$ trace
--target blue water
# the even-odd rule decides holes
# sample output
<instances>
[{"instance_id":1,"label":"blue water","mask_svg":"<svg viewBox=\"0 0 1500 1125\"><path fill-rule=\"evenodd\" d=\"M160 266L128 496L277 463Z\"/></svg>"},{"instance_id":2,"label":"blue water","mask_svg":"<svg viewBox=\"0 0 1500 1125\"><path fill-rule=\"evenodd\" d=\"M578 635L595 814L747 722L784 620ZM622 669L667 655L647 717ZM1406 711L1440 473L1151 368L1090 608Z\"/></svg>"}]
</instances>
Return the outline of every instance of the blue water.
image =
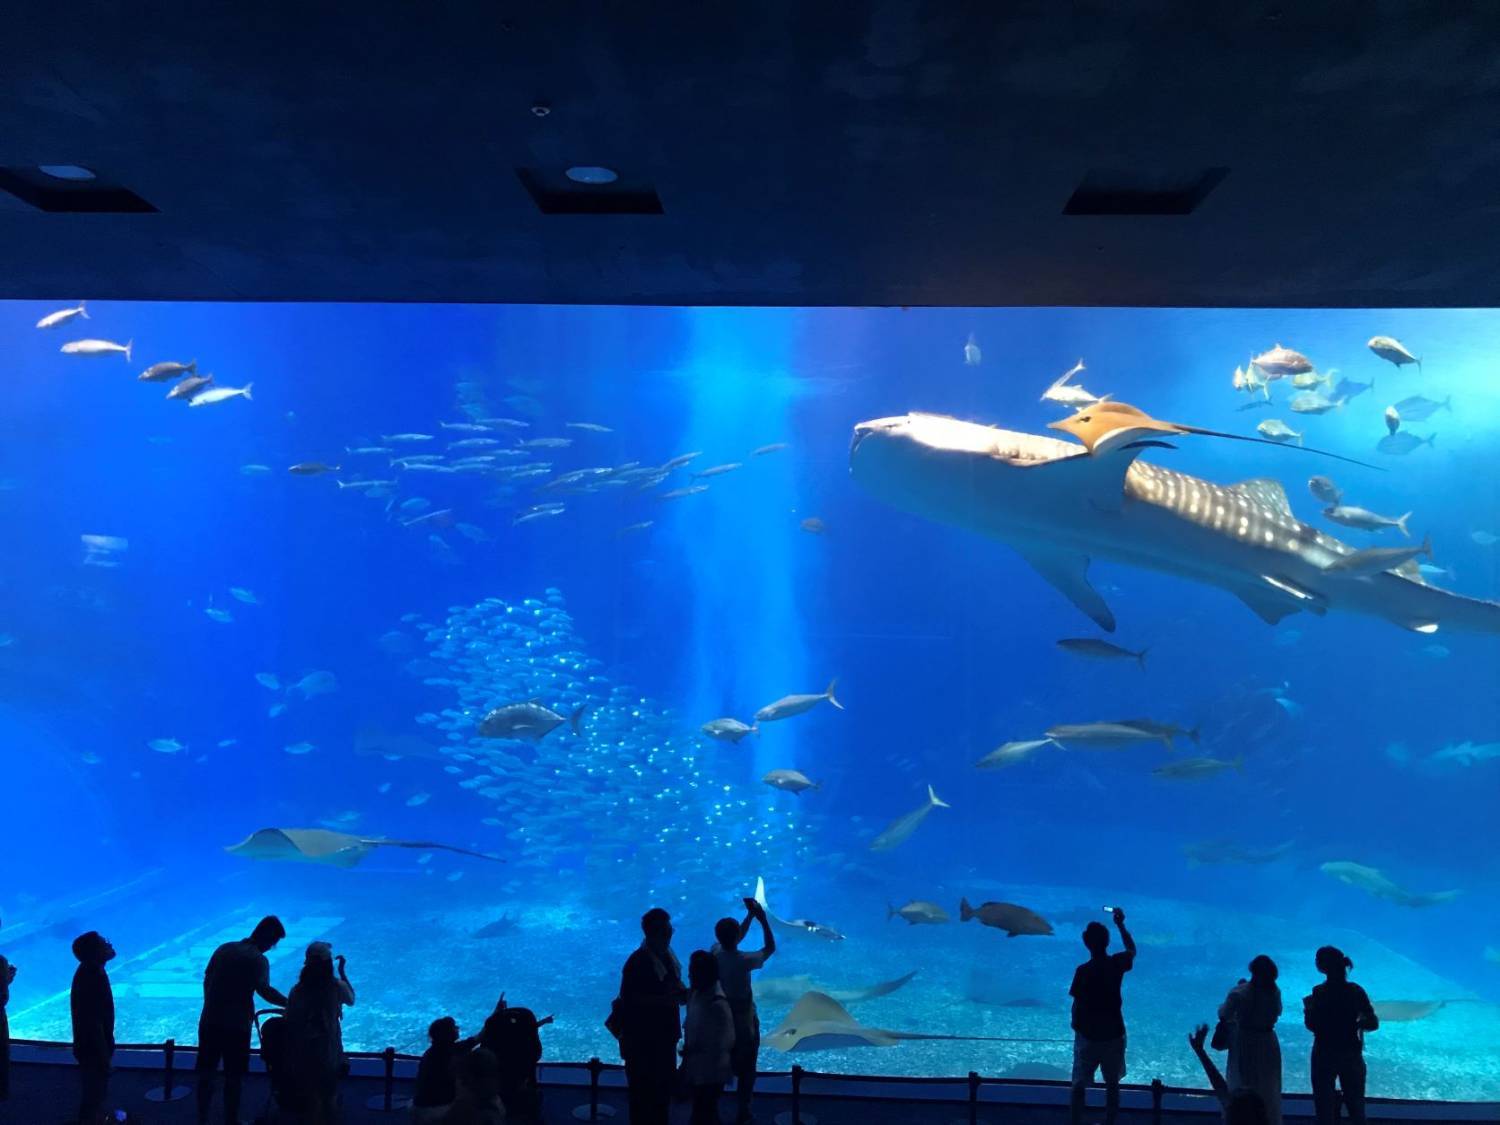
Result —
<instances>
[{"instance_id":1,"label":"blue water","mask_svg":"<svg viewBox=\"0 0 1500 1125\"><path fill-rule=\"evenodd\" d=\"M1116 643L1150 650L1146 664L1084 662L1053 643L1099 632L1005 545L891 509L849 479L850 429L863 420L924 409L1038 434L1065 412L1038 395L1082 355L1084 385L1164 417L1243 434L1279 416L1318 447L1379 464L1379 472L1267 446L1188 438L1143 460L1224 483L1265 475L1283 481L1297 516L1358 547L1400 540L1323 523L1305 479L1326 472L1359 504L1432 535L1440 584L1475 597L1500 598L1500 399L1493 371L1500 317L1488 311L934 310L709 310L515 307L90 304L91 319L44 331L32 326L57 304L0 303L5 376L0 474L0 729L6 770L1 948L21 969L9 1006L15 1034L66 1038L67 938L96 926L114 941L121 1041L193 1036L200 968L212 946L274 910L292 931L272 962L283 985L318 936L344 951L360 997L345 1026L351 1047L414 1049L438 1013L476 1025L500 993L559 1017L545 1036L549 1058L615 1057L602 1020L646 906L671 909L683 959L764 875L774 913L833 925L844 942L787 936L766 974L850 990L918 971L902 990L851 1008L863 1023L901 1031L1064 1040L1078 929L1106 903L1125 906L1143 952L1127 986L1131 1078L1198 1079L1182 1039L1261 951L1281 962L1289 1088L1304 1089L1306 1037L1296 1016L1318 944L1342 944L1374 999L1462 1001L1370 1037L1371 1092L1400 1097L1500 1098L1496 809L1500 758L1439 756L1446 746L1500 743L1496 637L1411 633L1372 617L1295 615L1272 628L1222 590L1102 562L1090 574L1119 620ZM1132 715L1202 728L1200 750L1244 767L1200 782L1161 781L1159 745L1113 753L1049 750L1010 770L978 772L973 763L1004 741L1035 738L1050 725ZM818 1069L949 1074L1066 1066L1067 1043L909 1042L802 1057ZM1374 389L1321 418L1287 413L1284 381L1272 409L1241 412L1229 373L1279 341ZM439 850L379 848L351 868L254 861L224 851L262 827L325 827L360 836L443 843L504 858L504 864ZM731 746L699 735L700 725L833 680L840 698ZM585 706L578 736L564 725L534 746L473 736L486 708L534 697L564 713ZM151 362L194 359L224 387L254 382L252 395L193 409L134 377ZM407 431L435 436L392 454L497 454L497 470L433 474L349 451ZM1402 458L1375 453L1385 405L1418 392L1453 405L1406 429L1438 440ZM1055 936L1014 938L957 920L959 897L1023 903L1053 920ZM1455 902L1413 909L1333 880L1319 865L1343 859L1377 868L1411 892L1462 890ZM659 482L536 491L576 468L658 465L695 450L702 456ZM947 802L895 851L871 852L875 833L922 802L928 783ZM1214 841L1286 853L1264 865L1189 863L1183 847ZM952 923L910 928L885 910L914 898L942 904ZM61 343L86 336L134 342L134 357L61 355ZM1364 348L1372 334L1397 336L1424 360L1399 371ZM822 786L799 797L761 784L771 768L798 768ZM699 494L663 500L696 470L736 462ZM527 422L473 433L439 427L478 417ZM310 672L330 673L334 691L287 690ZM509 451L536 437L573 439L566 448ZM513 522L537 503L564 503L563 513ZM116 537L129 545L87 552L83 535ZM341 468L317 477L286 472L309 460ZM471 936L503 915L515 924L499 938ZM789 1005L764 1003L768 1030ZM495 446L446 452L473 436Z\"/></svg>"}]
</instances>

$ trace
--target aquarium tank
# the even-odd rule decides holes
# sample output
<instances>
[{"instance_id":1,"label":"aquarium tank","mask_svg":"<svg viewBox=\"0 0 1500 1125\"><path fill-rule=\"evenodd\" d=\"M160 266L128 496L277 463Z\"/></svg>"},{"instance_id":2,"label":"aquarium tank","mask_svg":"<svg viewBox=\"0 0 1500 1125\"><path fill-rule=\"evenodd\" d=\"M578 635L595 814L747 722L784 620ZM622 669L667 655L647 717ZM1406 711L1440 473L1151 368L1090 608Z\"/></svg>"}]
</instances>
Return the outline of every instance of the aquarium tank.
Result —
<instances>
[{"instance_id":1,"label":"aquarium tank","mask_svg":"<svg viewBox=\"0 0 1500 1125\"><path fill-rule=\"evenodd\" d=\"M343 1031L350 1049L418 1051L438 1014L475 1030L500 995L557 1019L543 1033L548 1060L619 1059L604 1022L647 907L670 910L682 961L761 889L779 946L759 980L764 1068L909 1075L1065 1076L1071 1055L1067 993L1084 926L1120 906L1140 950L1125 986L1129 1080L1202 1084L1185 1039L1263 952L1280 964L1287 1089L1308 1089L1302 1008L1319 945L1341 946L1385 1020L1365 1046L1374 1096L1500 1099L1500 851L1495 823L1500 794L1500 314L1487 310L785 309L45 302L0 303L5 372L0 478L0 733L5 773L0 948L19 968L9 1010L15 1036L67 1039L71 937L96 927L112 941L121 1041L193 1040L207 954L275 912L290 932L272 956L273 982L289 987L309 941L331 941L359 993ZM853 1026L904 1033L825 1050L773 1033L810 990L823 992Z\"/></svg>"}]
</instances>

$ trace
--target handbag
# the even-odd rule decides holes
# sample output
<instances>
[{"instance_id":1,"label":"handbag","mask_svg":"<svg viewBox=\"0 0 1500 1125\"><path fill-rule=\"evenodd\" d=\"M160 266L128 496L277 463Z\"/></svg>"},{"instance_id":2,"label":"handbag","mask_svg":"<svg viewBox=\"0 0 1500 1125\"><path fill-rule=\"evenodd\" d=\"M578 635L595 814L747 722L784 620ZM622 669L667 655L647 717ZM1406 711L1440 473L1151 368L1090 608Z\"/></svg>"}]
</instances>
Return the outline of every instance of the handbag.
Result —
<instances>
[{"instance_id":1,"label":"handbag","mask_svg":"<svg viewBox=\"0 0 1500 1125\"><path fill-rule=\"evenodd\" d=\"M1216 1024L1210 1043L1211 1049L1225 1051L1229 1049L1232 1039L1234 1026L1233 1022L1220 1019Z\"/></svg>"}]
</instances>

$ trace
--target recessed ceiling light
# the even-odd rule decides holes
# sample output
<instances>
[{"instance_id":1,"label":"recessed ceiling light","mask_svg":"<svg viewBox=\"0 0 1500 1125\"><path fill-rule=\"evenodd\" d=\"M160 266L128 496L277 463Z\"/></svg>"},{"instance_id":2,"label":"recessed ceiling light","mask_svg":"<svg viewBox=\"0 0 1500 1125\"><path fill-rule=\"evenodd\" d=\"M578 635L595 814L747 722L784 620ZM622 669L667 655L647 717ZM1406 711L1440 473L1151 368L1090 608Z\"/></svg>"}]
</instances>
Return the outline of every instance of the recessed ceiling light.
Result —
<instances>
[{"instance_id":1,"label":"recessed ceiling light","mask_svg":"<svg viewBox=\"0 0 1500 1125\"><path fill-rule=\"evenodd\" d=\"M88 168L72 164L48 164L37 166L39 171L53 178L68 181L90 181L96 179L96 174Z\"/></svg>"},{"instance_id":2,"label":"recessed ceiling light","mask_svg":"<svg viewBox=\"0 0 1500 1125\"><path fill-rule=\"evenodd\" d=\"M600 185L612 183L618 179L618 174L609 168L598 166L574 166L567 169L565 173L568 179L581 184Z\"/></svg>"}]
</instances>

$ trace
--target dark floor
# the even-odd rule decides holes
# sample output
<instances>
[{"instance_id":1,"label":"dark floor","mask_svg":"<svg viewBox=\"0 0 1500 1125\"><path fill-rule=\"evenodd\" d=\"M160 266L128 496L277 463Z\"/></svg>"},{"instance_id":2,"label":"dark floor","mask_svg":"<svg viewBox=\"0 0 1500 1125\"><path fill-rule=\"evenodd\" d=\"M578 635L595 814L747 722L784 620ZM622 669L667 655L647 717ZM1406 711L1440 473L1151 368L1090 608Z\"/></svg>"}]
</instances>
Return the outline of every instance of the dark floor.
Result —
<instances>
[{"instance_id":1,"label":"dark floor","mask_svg":"<svg viewBox=\"0 0 1500 1125\"><path fill-rule=\"evenodd\" d=\"M931 1122L940 1125L968 1125L968 1107L960 1102L922 1102L810 1096L803 1098L803 1125L894 1125ZM69 1066L24 1063L12 1065L12 1100L0 1104L0 1122L4 1125L55 1125L75 1119L77 1075ZM158 1071L120 1070L112 1078L110 1106L128 1110L141 1125L191 1125L195 1121L193 1096L165 1104L148 1100L146 1092L161 1085ZM980 1105L977 1121L982 1125L1065 1125L1067 1106L1057 1099L1061 1091L1031 1090L1023 1103ZM380 1097L383 1083L377 1078L349 1078L343 1088L343 1125L387 1125L408 1120L404 1110L389 1112L366 1108L366 1099ZM544 1089L545 1124L556 1125L589 1118L587 1087L551 1087ZM764 1125L788 1125L789 1095L772 1093L757 1097L757 1120ZM268 1092L264 1075L249 1076L241 1112L248 1121L268 1107ZM1146 1093L1128 1092L1120 1125L1153 1125ZM1216 1112L1165 1112L1161 1125L1212 1125L1218 1121ZM608 1088L601 1091L600 1104L616 1109L615 1115L598 1119L627 1125L622 1089ZM1386 1117L1372 1106L1371 1122L1411 1120L1409 1113ZM1287 1104L1288 1120L1295 1120L1309 1108L1299 1100ZM679 1108L673 1122L687 1121L687 1106ZM1443 1115L1446 1121L1465 1120L1462 1113ZM398 1096L408 1088L408 1082L396 1082ZM1484 1120L1478 1112L1466 1120Z\"/></svg>"}]
</instances>

